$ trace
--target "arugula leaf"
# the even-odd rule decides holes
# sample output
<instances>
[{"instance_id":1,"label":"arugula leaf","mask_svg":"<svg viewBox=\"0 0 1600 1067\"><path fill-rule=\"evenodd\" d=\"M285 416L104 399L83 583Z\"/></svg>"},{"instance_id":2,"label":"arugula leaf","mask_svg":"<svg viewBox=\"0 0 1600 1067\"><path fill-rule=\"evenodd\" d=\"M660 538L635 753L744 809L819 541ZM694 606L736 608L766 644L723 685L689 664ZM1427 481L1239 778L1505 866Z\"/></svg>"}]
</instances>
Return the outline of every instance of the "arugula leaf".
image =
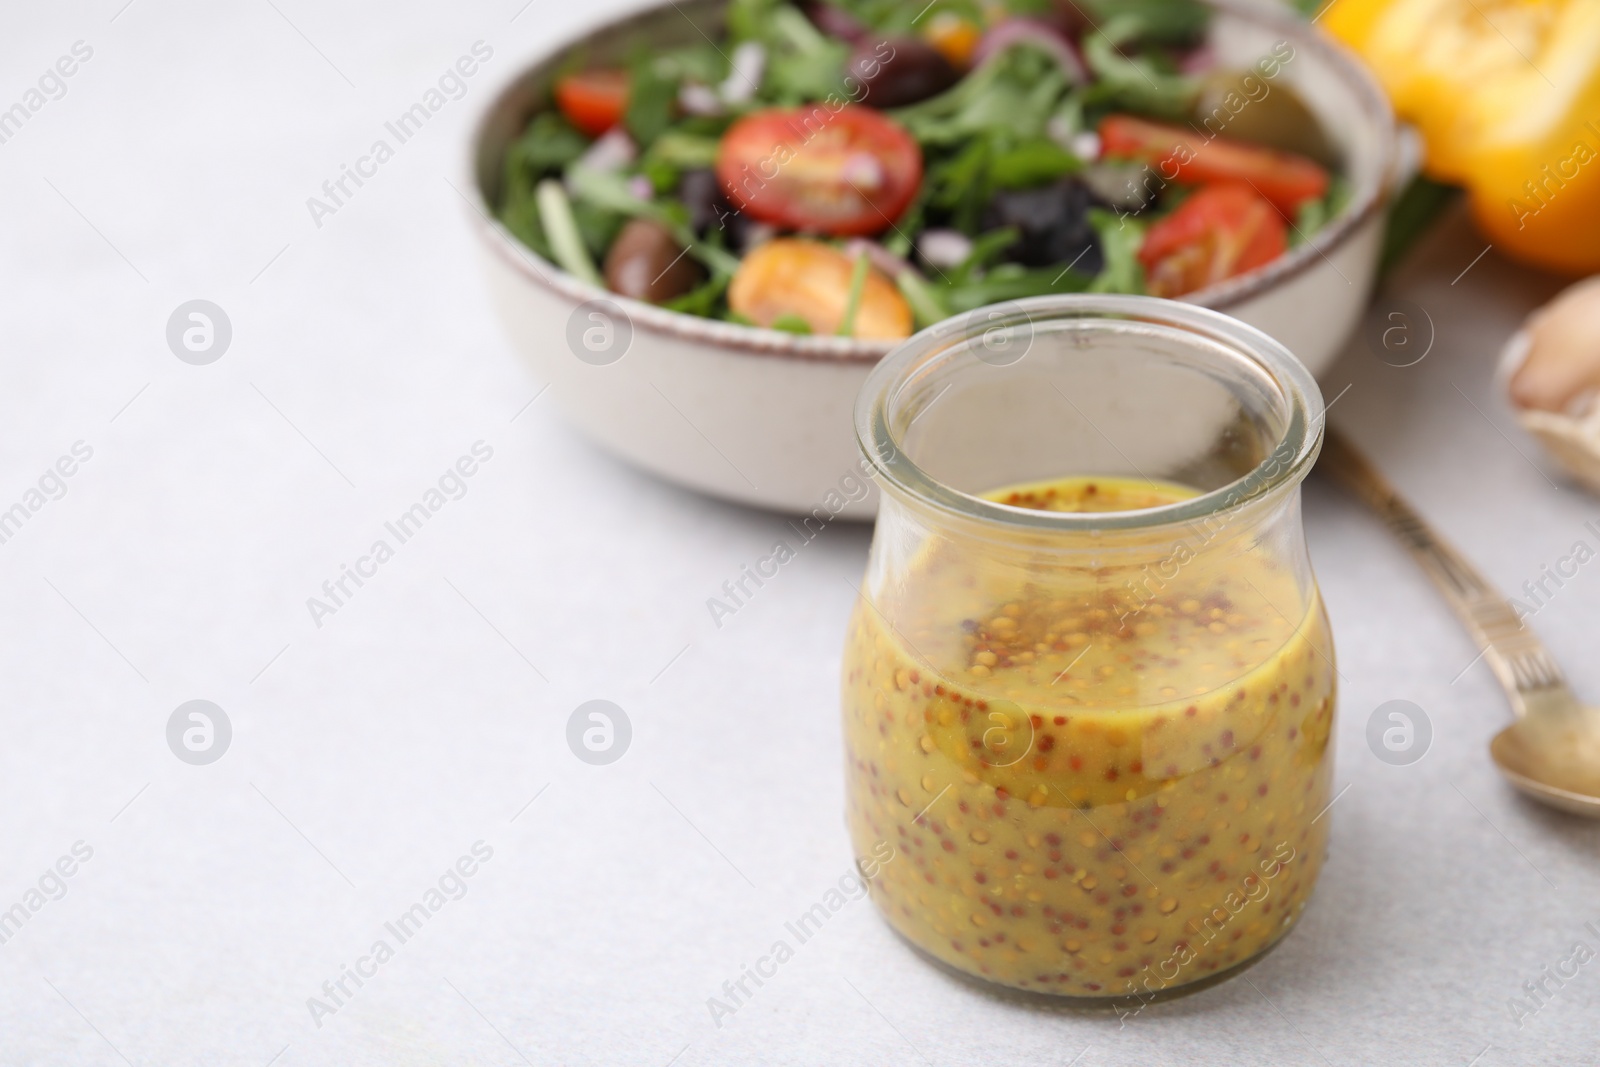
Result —
<instances>
[{"instance_id":1,"label":"arugula leaf","mask_svg":"<svg viewBox=\"0 0 1600 1067\"><path fill-rule=\"evenodd\" d=\"M1010 264L997 268L980 280L946 288L942 293L943 301L952 313L959 313L999 302L1058 293L1082 292L1091 286L1091 277L1079 271L1054 267L1027 269Z\"/></svg>"},{"instance_id":2,"label":"arugula leaf","mask_svg":"<svg viewBox=\"0 0 1600 1067\"><path fill-rule=\"evenodd\" d=\"M976 238L980 233L983 215L997 188L1034 188L1081 169L1081 163L1073 153L1042 137L1031 137L1018 141L1005 129L988 129L966 137L963 146L952 154L942 157L934 151L925 166L923 193L929 207L948 216L951 226Z\"/></svg>"},{"instance_id":3,"label":"arugula leaf","mask_svg":"<svg viewBox=\"0 0 1600 1067\"><path fill-rule=\"evenodd\" d=\"M928 168L924 177L930 205L948 213L955 228L969 234L977 233L982 211L990 199L989 163L992 152L990 137L981 137L973 140L952 157Z\"/></svg>"},{"instance_id":4,"label":"arugula leaf","mask_svg":"<svg viewBox=\"0 0 1600 1067\"><path fill-rule=\"evenodd\" d=\"M1055 0L1006 0L1005 9L1012 16L1035 17L1047 16L1057 12L1059 8Z\"/></svg>"},{"instance_id":5,"label":"arugula leaf","mask_svg":"<svg viewBox=\"0 0 1600 1067\"><path fill-rule=\"evenodd\" d=\"M730 42L736 44L746 40L765 40L769 28L772 14L780 5L780 0L732 0L726 11L726 25Z\"/></svg>"},{"instance_id":6,"label":"arugula leaf","mask_svg":"<svg viewBox=\"0 0 1600 1067\"><path fill-rule=\"evenodd\" d=\"M810 323L798 314L787 313L777 317L767 328L797 335L809 335L813 333Z\"/></svg>"},{"instance_id":7,"label":"arugula leaf","mask_svg":"<svg viewBox=\"0 0 1600 1067\"><path fill-rule=\"evenodd\" d=\"M677 202L662 204L638 198L630 188L626 178L613 172L601 172L580 165L568 168L566 179L579 203L622 217L640 217L659 222L671 231L676 242L713 271L731 273L738 268L739 259L715 244L698 240L688 225L687 207Z\"/></svg>"},{"instance_id":8,"label":"arugula leaf","mask_svg":"<svg viewBox=\"0 0 1600 1067\"><path fill-rule=\"evenodd\" d=\"M951 313L939 292L914 270L908 269L900 271L895 278L895 283L911 308L917 328L924 328L947 318Z\"/></svg>"},{"instance_id":9,"label":"arugula leaf","mask_svg":"<svg viewBox=\"0 0 1600 1067\"><path fill-rule=\"evenodd\" d=\"M676 167L658 158L646 157L638 163L638 173L649 180L654 194L659 195L669 193L678 187L682 172Z\"/></svg>"},{"instance_id":10,"label":"arugula leaf","mask_svg":"<svg viewBox=\"0 0 1600 1067\"><path fill-rule=\"evenodd\" d=\"M1095 231L1101 247L1105 266L1089 285L1087 292L1143 294L1145 289L1143 268L1136 256L1143 239L1146 224L1136 219L1101 209L1091 209L1086 216Z\"/></svg>"},{"instance_id":11,"label":"arugula leaf","mask_svg":"<svg viewBox=\"0 0 1600 1067\"><path fill-rule=\"evenodd\" d=\"M711 167L716 161L720 143L713 137L704 137L675 128L662 133L654 142L645 154L644 159L649 162L658 162L681 170Z\"/></svg>"},{"instance_id":12,"label":"arugula leaf","mask_svg":"<svg viewBox=\"0 0 1600 1067\"><path fill-rule=\"evenodd\" d=\"M995 155L990 164L990 179L995 186L1006 189L1021 189L1046 184L1068 174L1076 173L1082 169L1082 162L1071 152L1047 138L1035 138Z\"/></svg>"},{"instance_id":13,"label":"arugula leaf","mask_svg":"<svg viewBox=\"0 0 1600 1067\"><path fill-rule=\"evenodd\" d=\"M976 274L982 271L1007 248L1019 239L1020 233L1015 227L1007 227L981 235L975 239L967 256L947 277L949 284L958 286L964 284Z\"/></svg>"},{"instance_id":14,"label":"arugula leaf","mask_svg":"<svg viewBox=\"0 0 1600 1067\"><path fill-rule=\"evenodd\" d=\"M655 58L649 52L639 54L631 66L628 99L623 125L640 148L648 148L671 124L673 108L678 94L678 79L662 71Z\"/></svg>"},{"instance_id":15,"label":"arugula leaf","mask_svg":"<svg viewBox=\"0 0 1600 1067\"><path fill-rule=\"evenodd\" d=\"M672 49L659 53L658 60L663 71L681 81L692 81L707 85L714 85L724 80L729 72L729 59L723 51L709 41L700 41Z\"/></svg>"},{"instance_id":16,"label":"arugula leaf","mask_svg":"<svg viewBox=\"0 0 1600 1067\"><path fill-rule=\"evenodd\" d=\"M1047 128L1051 134L1056 136L1076 134L1091 129L1085 115L1085 88L1075 86L1066 93L1056 107L1047 123Z\"/></svg>"},{"instance_id":17,"label":"arugula leaf","mask_svg":"<svg viewBox=\"0 0 1600 1067\"><path fill-rule=\"evenodd\" d=\"M894 257L905 258L910 254L915 234L919 233L924 227L930 189L929 184L925 179L920 185L912 201L901 215L890 232L879 239L881 243Z\"/></svg>"},{"instance_id":18,"label":"arugula leaf","mask_svg":"<svg viewBox=\"0 0 1600 1067\"><path fill-rule=\"evenodd\" d=\"M580 200L571 204L571 210L576 226L585 246L596 263L603 263L607 252L626 221L626 216L585 201Z\"/></svg>"},{"instance_id":19,"label":"arugula leaf","mask_svg":"<svg viewBox=\"0 0 1600 1067\"><path fill-rule=\"evenodd\" d=\"M925 11L921 3L907 3L903 0L832 0L834 5L850 13L867 26L883 34L896 34L911 33L926 25L924 18L934 18L932 13ZM941 14L948 13L980 26L986 22L986 11L980 0L939 0L937 11ZM1048 4L1052 0L1018 0L1024 4Z\"/></svg>"},{"instance_id":20,"label":"arugula leaf","mask_svg":"<svg viewBox=\"0 0 1600 1067\"><path fill-rule=\"evenodd\" d=\"M1085 35L1082 44L1086 61L1097 80L1084 92L1085 103L1170 119L1181 119L1188 114L1199 92L1199 80L1164 71L1146 55L1130 58L1121 54L1119 47L1137 39L1141 31L1141 23L1136 15L1119 15L1106 22L1103 28Z\"/></svg>"},{"instance_id":21,"label":"arugula leaf","mask_svg":"<svg viewBox=\"0 0 1600 1067\"><path fill-rule=\"evenodd\" d=\"M1350 184L1340 175L1332 175L1327 193L1323 198L1306 202L1301 205L1289 234L1289 246L1294 247L1305 243L1340 213L1348 202L1350 194Z\"/></svg>"},{"instance_id":22,"label":"arugula leaf","mask_svg":"<svg viewBox=\"0 0 1600 1067\"><path fill-rule=\"evenodd\" d=\"M820 54L827 50L829 45L836 43L820 31L796 8L787 4L780 4L773 9L770 16L770 27L795 51L802 54Z\"/></svg>"},{"instance_id":23,"label":"arugula leaf","mask_svg":"<svg viewBox=\"0 0 1600 1067\"><path fill-rule=\"evenodd\" d=\"M731 280L731 275L725 272L716 271L708 279L689 292L667 301L661 305L667 309L704 317L714 317L719 303L724 295Z\"/></svg>"},{"instance_id":24,"label":"arugula leaf","mask_svg":"<svg viewBox=\"0 0 1600 1067\"><path fill-rule=\"evenodd\" d=\"M736 45L749 40L760 44L766 49L766 62L758 97L767 102L788 105L819 101L843 89L844 66L851 48L848 44L824 35L795 7L780 0L734 0L727 13L730 41Z\"/></svg>"},{"instance_id":25,"label":"arugula leaf","mask_svg":"<svg viewBox=\"0 0 1600 1067\"><path fill-rule=\"evenodd\" d=\"M544 259L554 262L554 253L546 236L536 197L530 187L507 192L499 208L499 218L511 233Z\"/></svg>"},{"instance_id":26,"label":"arugula leaf","mask_svg":"<svg viewBox=\"0 0 1600 1067\"><path fill-rule=\"evenodd\" d=\"M825 99L831 95L843 93L844 66L848 56L848 47L839 42L830 42L822 54L778 52L769 56L761 94L775 103L792 106Z\"/></svg>"},{"instance_id":27,"label":"arugula leaf","mask_svg":"<svg viewBox=\"0 0 1600 1067\"><path fill-rule=\"evenodd\" d=\"M1198 43L1209 25L1210 10L1197 0L1083 0L1096 17L1094 21L1100 25L1122 15L1138 21L1138 31L1133 39L1164 44L1187 45Z\"/></svg>"},{"instance_id":28,"label":"arugula leaf","mask_svg":"<svg viewBox=\"0 0 1600 1067\"><path fill-rule=\"evenodd\" d=\"M587 147L588 140L558 113L547 112L536 116L525 131L508 148L502 170L502 186L499 192L498 216L512 233L545 259L555 261L555 253L543 221L536 191L537 184L548 175L578 158Z\"/></svg>"},{"instance_id":29,"label":"arugula leaf","mask_svg":"<svg viewBox=\"0 0 1600 1067\"><path fill-rule=\"evenodd\" d=\"M1017 141L1040 137L1068 84L1055 60L1025 38L985 62L947 91L923 102L889 112L924 145L958 145L973 137L1007 134Z\"/></svg>"},{"instance_id":30,"label":"arugula leaf","mask_svg":"<svg viewBox=\"0 0 1600 1067\"><path fill-rule=\"evenodd\" d=\"M515 186L530 190L537 180L568 165L580 157L590 144L590 140L574 127L557 111L545 111L535 116L520 136L508 146L504 163L504 172L508 186Z\"/></svg>"}]
</instances>

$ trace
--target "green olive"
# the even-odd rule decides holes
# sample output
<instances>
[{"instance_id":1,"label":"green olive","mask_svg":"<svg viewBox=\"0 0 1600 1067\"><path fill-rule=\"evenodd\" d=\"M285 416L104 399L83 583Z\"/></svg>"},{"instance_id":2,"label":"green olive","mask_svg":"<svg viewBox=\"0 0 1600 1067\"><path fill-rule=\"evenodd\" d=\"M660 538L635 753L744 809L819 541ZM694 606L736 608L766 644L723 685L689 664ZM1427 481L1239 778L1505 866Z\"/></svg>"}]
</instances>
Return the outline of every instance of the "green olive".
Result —
<instances>
[{"instance_id":1,"label":"green olive","mask_svg":"<svg viewBox=\"0 0 1600 1067\"><path fill-rule=\"evenodd\" d=\"M1216 70L1205 77L1193 111L1194 124L1210 135L1218 135L1300 154L1330 168L1339 166L1339 154L1315 115L1294 90L1282 79L1267 79L1254 70Z\"/></svg>"}]
</instances>

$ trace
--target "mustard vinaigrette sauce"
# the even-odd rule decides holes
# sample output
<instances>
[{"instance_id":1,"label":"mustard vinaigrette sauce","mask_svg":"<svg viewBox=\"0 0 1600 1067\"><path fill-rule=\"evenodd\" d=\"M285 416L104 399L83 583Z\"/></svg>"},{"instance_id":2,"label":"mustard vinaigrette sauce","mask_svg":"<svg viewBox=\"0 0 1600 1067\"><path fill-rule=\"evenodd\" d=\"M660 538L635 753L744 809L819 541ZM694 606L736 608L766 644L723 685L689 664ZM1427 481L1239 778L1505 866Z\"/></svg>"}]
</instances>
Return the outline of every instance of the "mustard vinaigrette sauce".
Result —
<instances>
[{"instance_id":1,"label":"mustard vinaigrette sauce","mask_svg":"<svg viewBox=\"0 0 1600 1067\"><path fill-rule=\"evenodd\" d=\"M1335 694L1330 638L1321 601L1263 553L1226 550L1226 529L1205 552L1179 561L1156 581L1085 568L1031 574L933 540L889 599L857 604L847 638L843 684L849 824L858 855L887 840L900 855L871 882L872 896L892 926L914 945L954 968L1016 988L1086 998L1145 996L1211 977L1261 953L1289 929L1305 905L1325 852L1332 769L1328 746ZM1114 511L1161 506L1197 495L1170 482L1076 478L1006 487L983 495L999 504L1053 511Z\"/></svg>"}]
</instances>

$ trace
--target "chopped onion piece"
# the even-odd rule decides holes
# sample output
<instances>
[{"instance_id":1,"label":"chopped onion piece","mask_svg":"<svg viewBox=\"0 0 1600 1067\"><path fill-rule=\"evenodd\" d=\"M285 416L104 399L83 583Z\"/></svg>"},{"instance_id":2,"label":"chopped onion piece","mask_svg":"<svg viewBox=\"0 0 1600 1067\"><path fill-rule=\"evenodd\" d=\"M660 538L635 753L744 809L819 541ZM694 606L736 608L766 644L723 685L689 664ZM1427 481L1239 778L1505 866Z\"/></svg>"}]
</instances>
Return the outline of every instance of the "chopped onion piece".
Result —
<instances>
[{"instance_id":1,"label":"chopped onion piece","mask_svg":"<svg viewBox=\"0 0 1600 1067\"><path fill-rule=\"evenodd\" d=\"M952 229L928 229L917 238L917 247L923 259L931 265L939 268L954 267L964 262L972 250L972 242L966 235Z\"/></svg>"},{"instance_id":2,"label":"chopped onion piece","mask_svg":"<svg viewBox=\"0 0 1600 1067\"><path fill-rule=\"evenodd\" d=\"M766 50L759 42L745 41L736 47L731 58L731 72L719 89L722 100L730 104L745 103L753 98L761 82L766 62Z\"/></svg>"},{"instance_id":3,"label":"chopped onion piece","mask_svg":"<svg viewBox=\"0 0 1600 1067\"><path fill-rule=\"evenodd\" d=\"M627 132L619 126L608 131L595 141L577 161L577 165L601 173L612 172L632 162L637 156L636 146Z\"/></svg>"},{"instance_id":4,"label":"chopped onion piece","mask_svg":"<svg viewBox=\"0 0 1600 1067\"><path fill-rule=\"evenodd\" d=\"M680 88L678 96L679 107L687 114L701 116L713 116L722 114L725 110L723 99L713 88L697 83L684 83Z\"/></svg>"}]
</instances>

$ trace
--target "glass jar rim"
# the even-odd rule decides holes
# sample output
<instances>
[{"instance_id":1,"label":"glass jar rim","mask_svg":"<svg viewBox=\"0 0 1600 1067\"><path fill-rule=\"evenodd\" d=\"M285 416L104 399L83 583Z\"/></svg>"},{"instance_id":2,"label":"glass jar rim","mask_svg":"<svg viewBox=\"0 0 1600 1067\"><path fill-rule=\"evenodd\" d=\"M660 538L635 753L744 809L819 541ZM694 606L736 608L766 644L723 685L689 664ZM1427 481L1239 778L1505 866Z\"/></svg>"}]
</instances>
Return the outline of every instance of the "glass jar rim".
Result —
<instances>
[{"instance_id":1,"label":"glass jar rim","mask_svg":"<svg viewBox=\"0 0 1600 1067\"><path fill-rule=\"evenodd\" d=\"M886 355L871 372L858 395L854 412L858 444L879 483L955 516L1022 531L1078 532L1144 529L1191 522L1234 510L1305 478L1321 448L1325 410L1321 392L1312 374L1285 346L1255 327L1211 309L1152 296L1078 293L1027 298L993 305L945 320L914 334ZM1287 410L1283 430L1273 448L1247 474L1197 496L1150 508L1108 512L1055 512L1006 505L964 492L932 476L901 448L890 422L890 401L923 369L956 344L1008 323L1065 320L1092 322L1096 320L1146 322L1191 333L1227 347L1258 364L1279 391Z\"/></svg>"}]
</instances>

